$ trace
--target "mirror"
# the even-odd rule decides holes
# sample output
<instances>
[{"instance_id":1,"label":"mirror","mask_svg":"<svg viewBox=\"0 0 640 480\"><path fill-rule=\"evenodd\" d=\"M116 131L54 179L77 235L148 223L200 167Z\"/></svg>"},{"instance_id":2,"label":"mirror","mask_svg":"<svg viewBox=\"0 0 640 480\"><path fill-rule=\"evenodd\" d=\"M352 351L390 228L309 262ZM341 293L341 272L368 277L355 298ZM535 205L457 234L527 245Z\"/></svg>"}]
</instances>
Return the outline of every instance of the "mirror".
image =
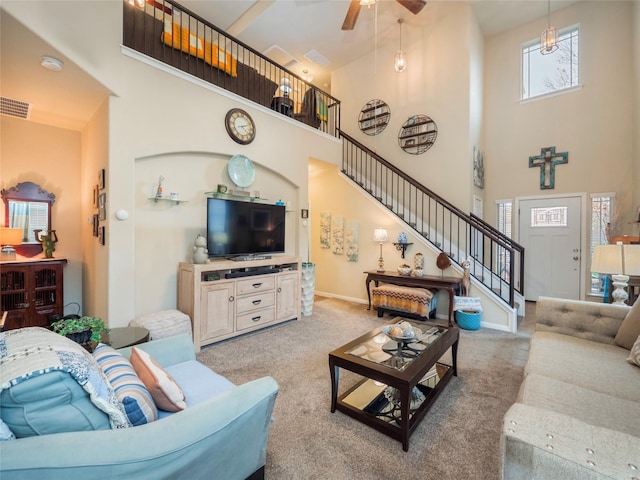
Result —
<instances>
[{"instance_id":1,"label":"mirror","mask_svg":"<svg viewBox=\"0 0 640 480\"><path fill-rule=\"evenodd\" d=\"M51 209L55 199L55 195L44 190L37 184L30 182L22 182L13 187L0 191L5 204L5 226L12 228L21 228L23 232L23 244L13 246L18 254L27 257L32 257L42 252L41 244L36 237L35 230L47 231L52 229L51 220Z\"/></svg>"}]
</instances>

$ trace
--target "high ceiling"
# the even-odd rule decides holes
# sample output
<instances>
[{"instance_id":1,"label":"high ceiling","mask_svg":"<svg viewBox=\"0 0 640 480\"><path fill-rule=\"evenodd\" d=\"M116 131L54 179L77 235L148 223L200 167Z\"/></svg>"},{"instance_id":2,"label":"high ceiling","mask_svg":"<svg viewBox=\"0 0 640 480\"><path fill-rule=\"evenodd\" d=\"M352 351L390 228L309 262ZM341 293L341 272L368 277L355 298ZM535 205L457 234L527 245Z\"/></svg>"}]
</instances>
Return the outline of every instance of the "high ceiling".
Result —
<instances>
[{"instance_id":1,"label":"high ceiling","mask_svg":"<svg viewBox=\"0 0 640 480\"><path fill-rule=\"evenodd\" d=\"M265 55L291 58L290 70L299 75L306 73L314 77L313 83L323 89L329 89L331 71L343 66L373 50L375 46L392 42L393 46L399 42L398 19L404 18L403 39L404 45L434 23L447 9L465 3L452 0L429 0L425 8L417 15L412 14L394 0L379 0L378 7L362 8L355 28L351 31L342 31L341 27L350 2L345 0L188 0L181 0L182 5ZM109 93L103 86L2 10L0 14L0 94L5 97L32 103L32 120L72 129L81 129ZM471 0L470 4L486 37L533 20L547 15L547 2L543 0ZM45 70L40 65L40 57L44 54L58 56L65 61L64 71L56 73ZM553 1L551 7L552 12L580 0ZM322 67L308 58L318 59L317 53L329 62Z\"/></svg>"}]
</instances>

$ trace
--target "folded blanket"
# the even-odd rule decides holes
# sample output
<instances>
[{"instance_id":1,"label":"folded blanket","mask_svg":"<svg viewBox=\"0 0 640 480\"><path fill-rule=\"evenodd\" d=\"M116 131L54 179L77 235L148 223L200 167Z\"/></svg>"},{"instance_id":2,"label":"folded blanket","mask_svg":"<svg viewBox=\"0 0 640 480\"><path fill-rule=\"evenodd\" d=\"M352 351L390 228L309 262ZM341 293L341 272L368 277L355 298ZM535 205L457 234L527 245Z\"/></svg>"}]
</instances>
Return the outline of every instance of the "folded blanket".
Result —
<instances>
[{"instance_id":1,"label":"folded blanket","mask_svg":"<svg viewBox=\"0 0 640 480\"><path fill-rule=\"evenodd\" d=\"M88 394L93 404L99 409L107 414L112 428L123 428L131 426L114 390L100 367L89 352L81 346L65 337L40 327L30 327L0 333L0 390L8 389L33 377L57 370L69 373Z\"/></svg>"}]
</instances>

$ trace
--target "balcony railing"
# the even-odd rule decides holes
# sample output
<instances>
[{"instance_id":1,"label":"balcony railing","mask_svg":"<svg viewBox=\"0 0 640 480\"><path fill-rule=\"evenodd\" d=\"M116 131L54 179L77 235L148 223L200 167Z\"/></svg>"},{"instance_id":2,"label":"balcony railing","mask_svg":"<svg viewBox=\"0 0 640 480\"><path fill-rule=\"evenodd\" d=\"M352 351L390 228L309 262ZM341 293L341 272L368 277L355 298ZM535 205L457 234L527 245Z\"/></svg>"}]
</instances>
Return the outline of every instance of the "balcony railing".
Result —
<instances>
[{"instance_id":1,"label":"balcony railing","mask_svg":"<svg viewBox=\"0 0 640 480\"><path fill-rule=\"evenodd\" d=\"M343 151L342 172L400 218L418 234L438 249L445 252L454 262L461 264L465 259L470 261L470 273L510 306L515 307L515 291L522 293L524 286L524 248L476 216L466 214L342 131L339 136L343 139Z\"/></svg>"},{"instance_id":2,"label":"balcony railing","mask_svg":"<svg viewBox=\"0 0 640 480\"><path fill-rule=\"evenodd\" d=\"M123 25L123 44L127 47L203 80L336 137L340 128L340 102L329 94L317 88L237 39L229 35L208 21L171 0L124 0Z\"/></svg>"}]
</instances>

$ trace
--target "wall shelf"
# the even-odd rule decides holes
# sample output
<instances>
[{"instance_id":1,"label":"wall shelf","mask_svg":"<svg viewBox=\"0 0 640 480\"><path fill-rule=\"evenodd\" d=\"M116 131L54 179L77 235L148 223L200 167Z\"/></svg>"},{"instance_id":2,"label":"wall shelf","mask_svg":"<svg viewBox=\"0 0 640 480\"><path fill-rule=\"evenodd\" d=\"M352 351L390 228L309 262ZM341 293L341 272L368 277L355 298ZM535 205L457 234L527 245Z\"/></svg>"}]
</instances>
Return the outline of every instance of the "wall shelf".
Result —
<instances>
[{"instance_id":1,"label":"wall shelf","mask_svg":"<svg viewBox=\"0 0 640 480\"><path fill-rule=\"evenodd\" d=\"M153 203L164 202L172 203L178 205L182 203L187 203L187 201L183 200L176 200L168 198L162 198L150 197L149 200L153 200L155 202Z\"/></svg>"},{"instance_id":2,"label":"wall shelf","mask_svg":"<svg viewBox=\"0 0 640 480\"><path fill-rule=\"evenodd\" d=\"M394 243L396 250L401 251L401 258L405 259L405 253L408 247L409 246L413 244L411 243L403 242L405 243Z\"/></svg>"}]
</instances>

